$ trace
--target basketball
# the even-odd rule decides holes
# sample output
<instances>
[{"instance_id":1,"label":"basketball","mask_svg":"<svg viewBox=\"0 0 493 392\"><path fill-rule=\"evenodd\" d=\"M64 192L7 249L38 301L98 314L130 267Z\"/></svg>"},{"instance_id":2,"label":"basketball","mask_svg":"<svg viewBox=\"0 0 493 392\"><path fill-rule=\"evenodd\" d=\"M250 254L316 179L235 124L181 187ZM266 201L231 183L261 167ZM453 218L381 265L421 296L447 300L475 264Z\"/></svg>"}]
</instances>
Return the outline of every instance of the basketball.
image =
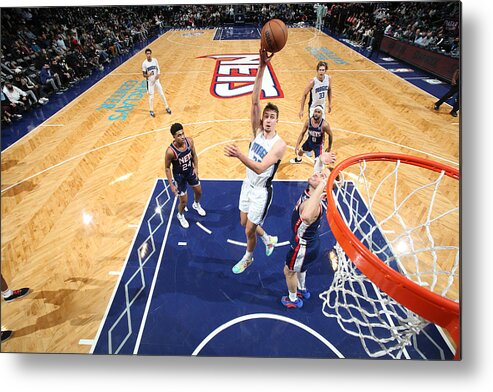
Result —
<instances>
[{"instance_id":1,"label":"basketball","mask_svg":"<svg viewBox=\"0 0 493 392\"><path fill-rule=\"evenodd\" d=\"M272 19L267 22L263 27L261 33L261 47L269 52L274 53L279 52L285 45L287 41L288 35L288 31L286 26L282 20L276 19Z\"/></svg>"}]
</instances>

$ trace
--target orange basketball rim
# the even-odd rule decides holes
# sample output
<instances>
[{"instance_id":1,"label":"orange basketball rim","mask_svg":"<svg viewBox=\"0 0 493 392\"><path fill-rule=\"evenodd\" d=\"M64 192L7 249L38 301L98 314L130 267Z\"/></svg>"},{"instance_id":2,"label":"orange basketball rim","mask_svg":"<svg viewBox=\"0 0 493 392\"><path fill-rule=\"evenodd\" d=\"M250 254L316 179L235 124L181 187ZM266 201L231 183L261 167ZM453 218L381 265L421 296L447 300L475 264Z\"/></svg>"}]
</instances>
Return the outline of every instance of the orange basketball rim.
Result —
<instances>
[{"instance_id":1,"label":"orange basketball rim","mask_svg":"<svg viewBox=\"0 0 493 392\"><path fill-rule=\"evenodd\" d=\"M437 172L444 172L447 177L459 180L459 170L450 166L437 162L417 157L402 154L390 153L370 153L353 156L343 161L332 170L327 183L327 219L334 236L346 254L361 272L377 286L395 300L407 308L425 319L446 329L456 344L456 359L460 358L460 308L459 303L433 292L419 285L384 263L363 244L352 232L345 222L338 210L332 189L337 176L345 169L353 165L371 161L388 161L417 166Z\"/></svg>"}]
</instances>

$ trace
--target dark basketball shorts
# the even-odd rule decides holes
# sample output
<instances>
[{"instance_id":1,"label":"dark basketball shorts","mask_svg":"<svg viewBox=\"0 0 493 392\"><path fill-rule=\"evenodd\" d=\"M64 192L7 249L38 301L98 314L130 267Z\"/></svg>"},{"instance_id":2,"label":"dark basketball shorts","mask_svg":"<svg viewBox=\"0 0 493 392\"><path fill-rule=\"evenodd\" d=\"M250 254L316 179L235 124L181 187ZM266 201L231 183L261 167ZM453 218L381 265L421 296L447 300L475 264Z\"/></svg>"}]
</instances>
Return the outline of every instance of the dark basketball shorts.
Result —
<instances>
[{"instance_id":1,"label":"dark basketball shorts","mask_svg":"<svg viewBox=\"0 0 493 392\"><path fill-rule=\"evenodd\" d=\"M319 157L320 155L323 151L323 144L316 144L312 142L310 138L302 145L302 149L304 152L313 151L315 155L315 158Z\"/></svg>"},{"instance_id":2,"label":"dark basketball shorts","mask_svg":"<svg viewBox=\"0 0 493 392\"><path fill-rule=\"evenodd\" d=\"M179 196L184 196L187 192L187 184L193 187L201 185L200 184L200 182L198 178L194 172L190 173L192 174L186 175L174 175L174 181L176 186L178 190Z\"/></svg>"},{"instance_id":3,"label":"dark basketball shorts","mask_svg":"<svg viewBox=\"0 0 493 392\"><path fill-rule=\"evenodd\" d=\"M285 264L289 270L297 272L303 272L307 270L310 264L314 262L317 258L319 254L319 250L320 246L318 240L309 241L308 243L304 240L300 238L299 243L295 243L291 242L290 248L286 256Z\"/></svg>"}]
</instances>

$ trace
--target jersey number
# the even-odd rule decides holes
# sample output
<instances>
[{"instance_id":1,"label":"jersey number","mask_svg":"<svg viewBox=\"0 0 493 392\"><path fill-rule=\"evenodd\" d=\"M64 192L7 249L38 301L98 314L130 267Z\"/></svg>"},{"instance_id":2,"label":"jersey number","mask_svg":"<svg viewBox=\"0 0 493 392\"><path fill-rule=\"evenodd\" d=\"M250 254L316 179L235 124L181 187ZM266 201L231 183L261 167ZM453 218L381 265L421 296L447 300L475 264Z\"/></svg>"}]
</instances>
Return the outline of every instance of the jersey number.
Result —
<instances>
[{"instance_id":1,"label":"jersey number","mask_svg":"<svg viewBox=\"0 0 493 392\"><path fill-rule=\"evenodd\" d=\"M325 92L319 92L319 99L324 99L325 97Z\"/></svg>"}]
</instances>

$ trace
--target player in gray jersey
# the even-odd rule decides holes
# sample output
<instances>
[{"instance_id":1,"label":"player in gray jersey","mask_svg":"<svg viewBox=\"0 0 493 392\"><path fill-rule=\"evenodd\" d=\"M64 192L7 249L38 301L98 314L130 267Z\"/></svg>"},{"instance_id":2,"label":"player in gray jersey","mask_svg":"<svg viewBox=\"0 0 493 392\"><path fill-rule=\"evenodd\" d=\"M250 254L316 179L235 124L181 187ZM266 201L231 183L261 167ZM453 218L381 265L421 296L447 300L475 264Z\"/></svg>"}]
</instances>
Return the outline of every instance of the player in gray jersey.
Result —
<instances>
[{"instance_id":1,"label":"player in gray jersey","mask_svg":"<svg viewBox=\"0 0 493 392\"><path fill-rule=\"evenodd\" d=\"M277 242L277 237L269 236L261 227L265 218L272 199L272 180L286 149L286 144L276 131L276 127L279 116L279 111L276 105L268 103L261 114L260 97L263 76L266 67L273 55L267 56L266 50L261 48L260 53L260 62L253 89L251 110L252 140L250 144L248 155L243 154L236 145L227 145L224 150L226 156L238 158L247 168L247 176L242 185L239 204L241 225L245 227L245 231L247 242L247 248L243 257L232 269L235 274L242 273L253 261L253 254L256 244L256 234L260 236L266 246L266 255L271 255Z\"/></svg>"}]
</instances>

